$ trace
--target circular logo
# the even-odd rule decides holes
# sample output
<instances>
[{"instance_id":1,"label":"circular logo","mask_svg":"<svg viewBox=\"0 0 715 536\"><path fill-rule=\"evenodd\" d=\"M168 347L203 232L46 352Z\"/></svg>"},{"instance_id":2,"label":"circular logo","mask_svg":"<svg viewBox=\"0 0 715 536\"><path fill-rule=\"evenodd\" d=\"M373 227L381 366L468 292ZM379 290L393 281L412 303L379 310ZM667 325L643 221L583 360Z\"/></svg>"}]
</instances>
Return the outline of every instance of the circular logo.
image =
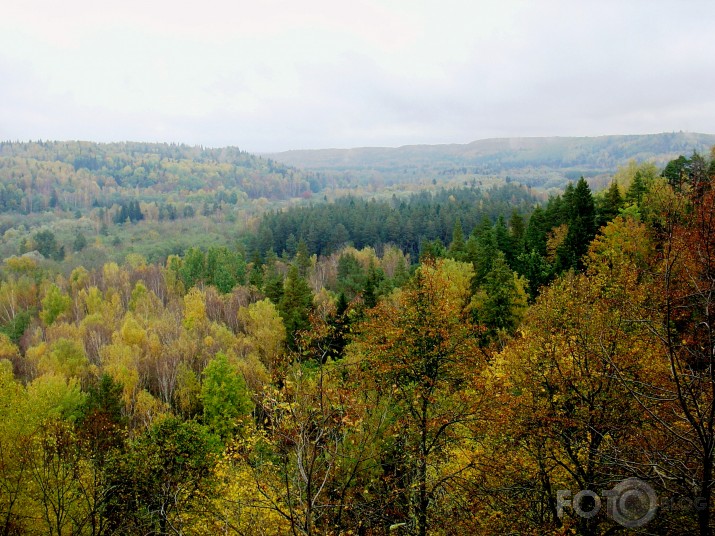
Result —
<instances>
[{"instance_id":1,"label":"circular logo","mask_svg":"<svg viewBox=\"0 0 715 536\"><path fill-rule=\"evenodd\" d=\"M615 485L609 493L608 507L610 517L625 528L638 528L643 526L654 518L658 505L657 495L649 484L636 478L628 478Z\"/></svg>"}]
</instances>

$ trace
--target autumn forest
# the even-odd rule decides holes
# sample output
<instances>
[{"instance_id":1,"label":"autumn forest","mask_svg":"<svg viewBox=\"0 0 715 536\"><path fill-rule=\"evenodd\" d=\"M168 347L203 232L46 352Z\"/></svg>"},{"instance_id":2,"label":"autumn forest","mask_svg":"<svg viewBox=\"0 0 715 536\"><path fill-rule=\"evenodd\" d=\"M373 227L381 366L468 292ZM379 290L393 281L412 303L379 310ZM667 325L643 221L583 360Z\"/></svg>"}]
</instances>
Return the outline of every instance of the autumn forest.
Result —
<instances>
[{"instance_id":1,"label":"autumn forest","mask_svg":"<svg viewBox=\"0 0 715 536\"><path fill-rule=\"evenodd\" d=\"M628 160L612 170L554 180L554 173L538 167L512 176L493 167L485 174L463 166L418 168L414 176L372 169L302 169L232 148L212 149L180 145L39 142L0 142L0 534L103 535L492 535L713 534L715 519L715 149L690 151L666 160Z\"/></svg>"}]
</instances>

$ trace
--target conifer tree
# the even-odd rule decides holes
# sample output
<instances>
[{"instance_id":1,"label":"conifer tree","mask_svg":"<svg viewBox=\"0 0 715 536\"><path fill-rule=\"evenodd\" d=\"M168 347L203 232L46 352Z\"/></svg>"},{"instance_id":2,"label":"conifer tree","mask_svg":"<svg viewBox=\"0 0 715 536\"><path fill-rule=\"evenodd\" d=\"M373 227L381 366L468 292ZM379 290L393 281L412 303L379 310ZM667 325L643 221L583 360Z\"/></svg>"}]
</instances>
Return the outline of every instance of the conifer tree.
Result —
<instances>
[{"instance_id":1,"label":"conifer tree","mask_svg":"<svg viewBox=\"0 0 715 536\"><path fill-rule=\"evenodd\" d=\"M286 328L288 343L290 347L295 348L296 341L295 336L297 331L308 329L310 327L309 314L312 302L312 292L305 279L300 276L298 267L294 264L290 268L284 283L283 294L279 302L278 307Z\"/></svg>"},{"instance_id":2,"label":"conifer tree","mask_svg":"<svg viewBox=\"0 0 715 536\"><path fill-rule=\"evenodd\" d=\"M452 233L452 240L449 247L448 253L449 257L459 261L463 260L465 253L465 243L463 231L460 219L457 218L454 225Z\"/></svg>"},{"instance_id":3,"label":"conifer tree","mask_svg":"<svg viewBox=\"0 0 715 536\"><path fill-rule=\"evenodd\" d=\"M620 209L623 208L624 200L617 182L614 180L607 191L603 195L600 200L597 217L598 227L605 225L619 214Z\"/></svg>"}]
</instances>

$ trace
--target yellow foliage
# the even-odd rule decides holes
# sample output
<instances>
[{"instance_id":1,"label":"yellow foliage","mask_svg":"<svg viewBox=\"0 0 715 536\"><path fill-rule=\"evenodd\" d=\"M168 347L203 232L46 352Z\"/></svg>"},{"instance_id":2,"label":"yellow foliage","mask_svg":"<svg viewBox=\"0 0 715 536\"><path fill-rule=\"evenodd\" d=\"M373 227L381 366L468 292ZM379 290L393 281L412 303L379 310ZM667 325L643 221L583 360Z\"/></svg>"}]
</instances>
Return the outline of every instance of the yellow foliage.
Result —
<instances>
[{"instance_id":1,"label":"yellow foliage","mask_svg":"<svg viewBox=\"0 0 715 536\"><path fill-rule=\"evenodd\" d=\"M250 534L258 536L281 536L291 533L290 522L280 513L289 511L282 494L276 490L283 489L279 473L269 464L251 464L238 453L254 450L256 437L249 437L231 446L214 470L220 485L217 496L213 501L213 505L219 515L213 516L213 520L197 520L197 525L191 529L191 533L211 535L224 531L226 526L230 526L236 534Z\"/></svg>"},{"instance_id":2,"label":"yellow foliage","mask_svg":"<svg viewBox=\"0 0 715 536\"><path fill-rule=\"evenodd\" d=\"M547 240L547 260L552 263L555 261L558 249L564 242L567 236L569 228L567 224L563 224L550 231Z\"/></svg>"},{"instance_id":3,"label":"yellow foliage","mask_svg":"<svg viewBox=\"0 0 715 536\"><path fill-rule=\"evenodd\" d=\"M203 293L198 288L192 288L184 297L184 310L183 325L187 330L197 329L205 323L207 319L205 302Z\"/></svg>"},{"instance_id":4,"label":"yellow foliage","mask_svg":"<svg viewBox=\"0 0 715 536\"><path fill-rule=\"evenodd\" d=\"M283 354L286 337L286 331L282 320L274 304L267 298L239 310L238 315L240 321L244 324L246 333L246 341L251 346L252 350L269 370L273 370L281 361Z\"/></svg>"},{"instance_id":5,"label":"yellow foliage","mask_svg":"<svg viewBox=\"0 0 715 536\"><path fill-rule=\"evenodd\" d=\"M127 346L120 344L112 344L102 348L101 352L104 371L123 386L123 393L122 398L129 413L133 408L135 398L139 388L139 372L137 368L137 362L134 350Z\"/></svg>"},{"instance_id":6,"label":"yellow foliage","mask_svg":"<svg viewBox=\"0 0 715 536\"><path fill-rule=\"evenodd\" d=\"M89 273L84 267L80 266L72 270L69 281L71 288L75 291L86 286L89 281Z\"/></svg>"},{"instance_id":7,"label":"yellow foliage","mask_svg":"<svg viewBox=\"0 0 715 536\"><path fill-rule=\"evenodd\" d=\"M59 338L49 347L43 344L43 347L37 363L38 370L40 374L52 374L62 376L66 378L81 378L87 375L89 363L81 343L74 339Z\"/></svg>"},{"instance_id":8,"label":"yellow foliage","mask_svg":"<svg viewBox=\"0 0 715 536\"><path fill-rule=\"evenodd\" d=\"M29 272L37 268L38 264L36 260L28 256L13 256L5 259L4 263L7 269L12 272L20 273L24 273Z\"/></svg>"},{"instance_id":9,"label":"yellow foliage","mask_svg":"<svg viewBox=\"0 0 715 536\"><path fill-rule=\"evenodd\" d=\"M0 360L4 359L9 360L15 359L19 357L19 350L17 346L13 344L9 337L2 333L0 333Z\"/></svg>"},{"instance_id":10,"label":"yellow foliage","mask_svg":"<svg viewBox=\"0 0 715 536\"><path fill-rule=\"evenodd\" d=\"M77 340L81 339L81 331L78 325L74 323L62 322L55 322L45 330L45 338L47 342L52 342L62 338Z\"/></svg>"},{"instance_id":11,"label":"yellow foliage","mask_svg":"<svg viewBox=\"0 0 715 536\"><path fill-rule=\"evenodd\" d=\"M128 253L125 259L127 264L133 269L137 269L146 266L147 262L145 257L137 253Z\"/></svg>"},{"instance_id":12,"label":"yellow foliage","mask_svg":"<svg viewBox=\"0 0 715 536\"><path fill-rule=\"evenodd\" d=\"M147 390L140 390L137 394L132 417L135 423L147 428L157 421L165 417L169 414L169 409L166 404L155 398Z\"/></svg>"},{"instance_id":13,"label":"yellow foliage","mask_svg":"<svg viewBox=\"0 0 715 536\"><path fill-rule=\"evenodd\" d=\"M125 344L132 346L143 346L147 337L147 333L139 324L131 313L127 313L123 324L120 331L121 340Z\"/></svg>"}]
</instances>

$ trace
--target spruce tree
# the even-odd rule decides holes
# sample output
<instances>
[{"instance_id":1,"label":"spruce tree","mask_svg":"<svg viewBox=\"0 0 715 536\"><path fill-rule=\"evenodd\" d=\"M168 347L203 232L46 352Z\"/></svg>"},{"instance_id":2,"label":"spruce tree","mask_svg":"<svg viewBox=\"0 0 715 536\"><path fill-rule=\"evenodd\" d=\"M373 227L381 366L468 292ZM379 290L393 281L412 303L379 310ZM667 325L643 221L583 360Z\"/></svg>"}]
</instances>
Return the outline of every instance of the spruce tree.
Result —
<instances>
[{"instance_id":1,"label":"spruce tree","mask_svg":"<svg viewBox=\"0 0 715 536\"><path fill-rule=\"evenodd\" d=\"M452 236L452 240L449 247L448 252L449 257L459 261L463 260L465 253L465 243L463 231L460 219L457 218L453 227Z\"/></svg>"},{"instance_id":2,"label":"spruce tree","mask_svg":"<svg viewBox=\"0 0 715 536\"><path fill-rule=\"evenodd\" d=\"M312 292L305 279L301 277L297 265L293 264L290 268L284 283L283 290L283 294L279 302L278 307L281 317L283 318L286 329L289 347L296 349L296 332L310 328L309 315L312 303Z\"/></svg>"},{"instance_id":3,"label":"spruce tree","mask_svg":"<svg viewBox=\"0 0 715 536\"><path fill-rule=\"evenodd\" d=\"M596 221L595 204L589 187L583 176L571 191L568 198L569 204L567 208L570 216L568 223L568 232L563 244L559 248L557 254L557 268L562 271L572 268L580 269L583 265L581 259L588 249L590 243L596 234Z\"/></svg>"},{"instance_id":4,"label":"spruce tree","mask_svg":"<svg viewBox=\"0 0 715 536\"><path fill-rule=\"evenodd\" d=\"M614 180L607 191L605 192L600 200L597 217L598 227L602 227L615 218L619 213L624 204L624 200L617 182Z\"/></svg>"}]
</instances>

